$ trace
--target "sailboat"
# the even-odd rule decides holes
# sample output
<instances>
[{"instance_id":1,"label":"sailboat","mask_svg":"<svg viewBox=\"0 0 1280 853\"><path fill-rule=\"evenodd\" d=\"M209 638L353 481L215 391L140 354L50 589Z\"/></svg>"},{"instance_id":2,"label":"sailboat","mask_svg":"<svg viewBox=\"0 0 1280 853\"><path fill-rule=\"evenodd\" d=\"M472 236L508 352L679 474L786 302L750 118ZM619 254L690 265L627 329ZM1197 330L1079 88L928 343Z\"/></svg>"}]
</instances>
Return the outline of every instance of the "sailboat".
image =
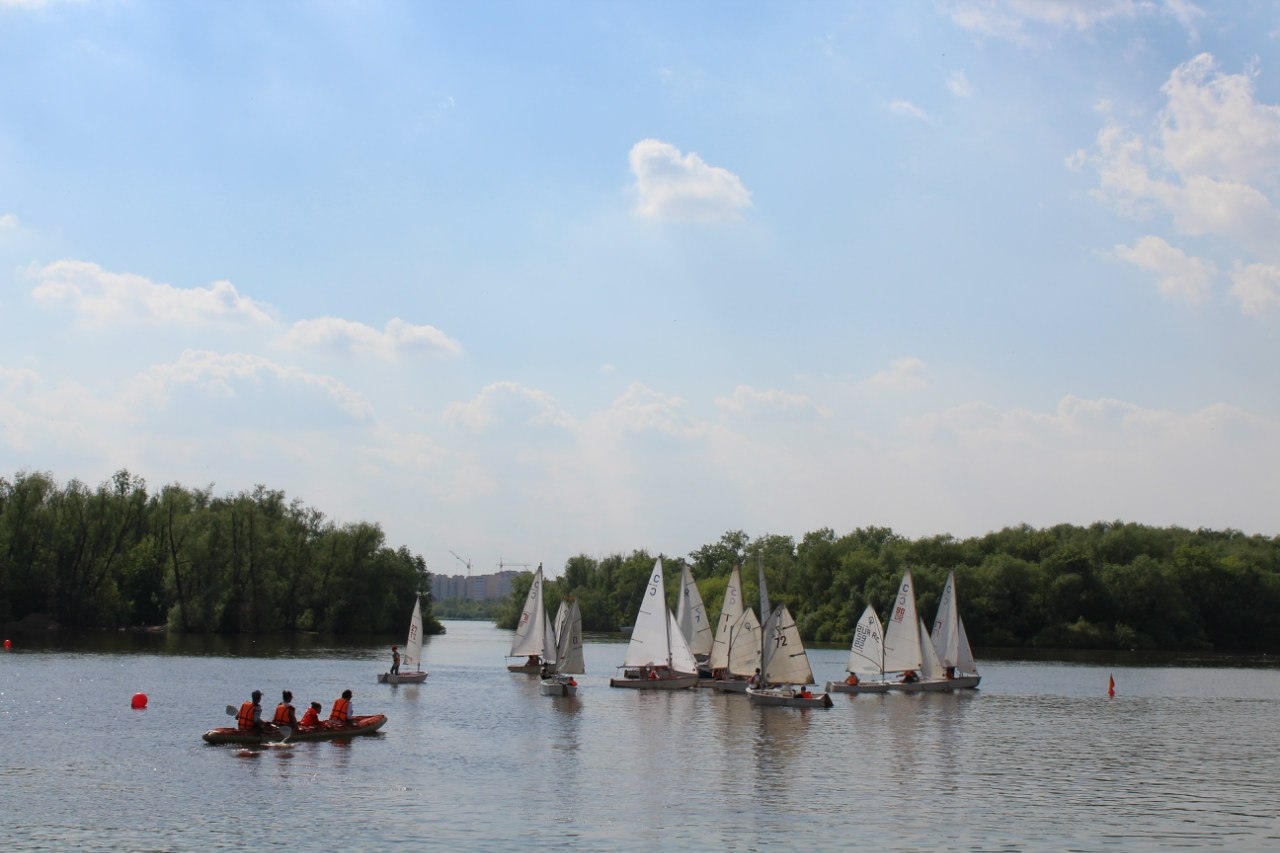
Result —
<instances>
[{"instance_id":1,"label":"sailboat","mask_svg":"<svg viewBox=\"0 0 1280 853\"><path fill-rule=\"evenodd\" d=\"M577 599L562 601L555 622L556 650L556 662L548 667L548 675L541 681L540 691L543 695L562 696L576 696L578 685L572 675L585 673L581 615Z\"/></svg>"},{"instance_id":2,"label":"sailboat","mask_svg":"<svg viewBox=\"0 0 1280 853\"><path fill-rule=\"evenodd\" d=\"M525 663L508 664L508 671L529 674L539 674L544 664L554 664L556 660L556 642L551 624L547 619L543 601L543 571L540 563L531 583L516 631L509 657L526 657Z\"/></svg>"},{"instance_id":3,"label":"sailboat","mask_svg":"<svg viewBox=\"0 0 1280 853\"><path fill-rule=\"evenodd\" d=\"M408 635L401 658L401 669L396 673L377 673L377 683L402 684L424 682L429 673L421 669L421 658L423 631L419 597L415 596L415 603L411 618ZM404 671L405 666L414 666L414 670L410 672Z\"/></svg>"},{"instance_id":4,"label":"sailboat","mask_svg":"<svg viewBox=\"0 0 1280 853\"><path fill-rule=\"evenodd\" d=\"M682 567L680 592L678 597L676 621L697 662L702 663L707 661L713 645L713 634L706 615L705 607L690 567L686 563Z\"/></svg>"},{"instance_id":5,"label":"sailboat","mask_svg":"<svg viewBox=\"0 0 1280 853\"><path fill-rule=\"evenodd\" d=\"M745 692L745 681L734 677L734 673L729 670L730 655L735 639L740 635L739 624L744 615L739 567L735 564L726 585L711 650L707 664L712 674L712 680L701 678L698 686L711 686L722 691ZM750 676L758 665L759 639L757 635L755 646L757 663L744 674ZM757 634L759 626L756 620Z\"/></svg>"},{"instance_id":6,"label":"sailboat","mask_svg":"<svg viewBox=\"0 0 1280 853\"><path fill-rule=\"evenodd\" d=\"M976 688L981 680L957 605L955 575L953 570L948 576L940 602L931 637L950 689Z\"/></svg>"},{"instance_id":7,"label":"sailboat","mask_svg":"<svg viewBox=\"0 0 1280 853\"><path fill-rule=\"evenodd\" d=\"M768 600L763 567L758 561L761 613L769 613L762 630L760 686L747 686L747 698L755 704L805 708L830 708L833 704L828 693L824 692L814 695L808 691L808 685L814 682L811 668L796 624L785 604L781 604L771 612L767 610Z\"/></svg>"},{"instance_id":8,"label":"sailboat","mask_svg":"<svg viewBox=\"0 0 1280 853\"><path fill-rule=\"evenodd\" d=\"M884 637L884 671L902 673L901 680L889 682L889 689L906 692L935 691L948 689L941 678L941 665L937 660L937 654L917 610L912 576L909 568L904 573Z\"/></svg>"},{"instance_id":9,"label":"sailboat","mask_svg":"<svg viewBox=\"0 0 1280 853\"><path fill-rule=\"evenodd\" d=\"M878 616L873 606L867 605L855 628L846 670L851 676L843 682L827 682L825 688L828 692L845 693L882 693L888 691L888 685L884 680L884 633ZM870 673L877 676L877 680L871 681L863 680L857 673Z\"/></svg>"},{"instance_id":10,"label":"sailboat","mask_svg":"<svg viewBox=\"0 0 1280 853\"><path fill-rule=\"evenodd\" d=\"M697 663L666 602L661 558L656 561L640 605L623 665L624 678L610 678L610 687L673 690L693 687L697 681Z\"/></svg>"},{"instance_id":11,"label":"sailboat","mask_svg":"<svg viewBox=\"0 0 1280 853\"><path fill-rule=\"evenodd\" d=\"M726 657L726 664L722 672L722 677L711 684L717 692L738 693L746 694L748 679L761 669L762 633L760 624L753 610L748 608L742 614L737 623L730 630L729 647Z\"/></svg>"}]
</instances>

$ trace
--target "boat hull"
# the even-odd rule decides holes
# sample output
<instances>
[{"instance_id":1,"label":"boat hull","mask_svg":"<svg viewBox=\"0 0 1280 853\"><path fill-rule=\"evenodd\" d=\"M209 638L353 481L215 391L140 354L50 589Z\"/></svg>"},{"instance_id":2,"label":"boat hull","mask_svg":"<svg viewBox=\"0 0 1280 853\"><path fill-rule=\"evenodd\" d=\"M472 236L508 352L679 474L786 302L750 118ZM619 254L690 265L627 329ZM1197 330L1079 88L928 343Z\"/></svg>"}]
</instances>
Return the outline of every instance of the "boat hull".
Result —
<instances>
[{"instance_id":1,"label":"boat hull","mask_svg":"<svg viewBox=\"0 0 1280 853\"><path fill-rule=\"evenodd\" d=\"M789 689L776 689L772 688L756 689L748 687L746 692L749 700L754 704L765 706L790 707L797 708L830 708L834 705L828 694L824 692L807 698L796 695Z\"/></svg>"},{"instance_id":2,"label":"boat hull","mask_svg":"<svg viewBox=\"0 0 1280 853\"><path fill-rule=\"evenodd\" d=\"M379 673L377 676L378 683L391 684L415 684L424 682L429 674L425 671L410 672L394 674L390 673Z\"/></svg>"},{"instance_id":3,"label":"boat hull","mask_svg":"<svg viewBox=\"0 0 1280 853\"><path fill-rule=\"evenodd\" d=\"M857 694L880 694L888 692L890 685L886 682L864 682L854 685L843 682L827 681L825 685L825 690L830 693Z\"/></svg>"},{"instance_id":4,"label":"boat hull","mask_svg":"<svg viewBox=\"0 0 1280 853\"><path fill-rule=\"evenodd\" d=\"M542 665L512 664L507 666L508 671L512 673L516 673L536 675L541 673Z\"/></svg>"},{"instance_id":5,"label":"boat hull","mask_svg":"<svg viewBox=\"0 0 1280 853\"><path fill-rule=\"evenodd\" d=\"M540 694L550 696L572 697L577 695L578 686L576 682L552 678L542 680L540 684Z\"/></svg>"},{"instance_id":6,"label":"boat hull","mask_svg":"<svg viewBox=\"0 0 1280 853\"><path fill-rule=\"evenodd\" d=\"M641 678L610 678L610 687L626 688L642 690L674 690L692 688L697 684L698 676L693 674L664 677L655 679Z\"/></svg>"},{"instance_id":7,"label":"boat hull","mask_svg":"<svg viewBox=\"0 0 1280 853\"><path fill-rule=\"evenodd\" d=\"M310 740L327 740L374 734L385 725L387 719L384 714L357 716L352 726L330 728L326 726L295 729L288 742ZM266 744L280 741L279 735L263 734L239 730L235 727L221 727L204 732L202 737L206 742L214 744Z\"/></svg>"},{"instance_id":8,"label":"boat hull","mask_svg":"<svg viewBox=\"0 0 1280 853\"><path fill-rule=\"evenodd\" d=\"M950 680L922 680L909 683L893 682L889 684L889 690L895 692L910 693L931 692L948 692L952 689Z\"/></svg>"},{"instance_id":9,"label":"boat hull","mask_svg":"<svg viewBox=\"0 0 1280 853\"><path fill-rule=\"evenodd\" d=\"M723 693L746 694L748 682L744 679L740 680L717 680L712 682L710 686L717 692Z\"/></svg>"}]
</instances>

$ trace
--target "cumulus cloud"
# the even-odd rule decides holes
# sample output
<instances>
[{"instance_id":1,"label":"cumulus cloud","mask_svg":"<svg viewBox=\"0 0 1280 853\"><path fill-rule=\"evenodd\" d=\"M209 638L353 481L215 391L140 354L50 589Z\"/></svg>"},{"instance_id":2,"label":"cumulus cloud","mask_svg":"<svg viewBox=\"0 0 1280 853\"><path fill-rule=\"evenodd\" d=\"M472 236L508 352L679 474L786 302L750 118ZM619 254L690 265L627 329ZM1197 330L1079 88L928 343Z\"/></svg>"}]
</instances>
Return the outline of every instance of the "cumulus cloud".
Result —
<instances>
[{"instance_id":1,"label":"cumulus cloud","mask_svg":"<svg viewBox=\"0 0 1280 853\"><path fill-rule=\"evenodd\" d=\"M644 139L632 146L629 157L630 166L636 180L637 212L644 217L660 220L705 222L738 219L742 210L751 207L751 195L739 177L726 169L709 165L695 153L684 155L674 145L655 139Z\"/></svg>"},{"instance_id":2,"label":"cumulus cloud","mask_svg":"<svg viewBox=\"0 0 1280 853\"><path fill-rule=\"evenodd\" d=\"M1159 278L1159 288L1161 293L1168 298L1193 304L1201 302L1210 295L1216 271L1214 265L1205 259L1187 256L1184 251L1155 236L1145 236L1132 246L1117 246L1111 251L1114 257L1156 274Z\"/></svg>"},{"instance_id":3,"label":"cumulus cloud","mask_svg":"<svg viewBox=\"0 0 1280 853\"><path fill-rule=\"evenodd\" d=\"M218 281L208 287L178 288L162 283L156 283L137 275L108 272L94 263L71 260L62 260L31 270L30 275L38 282L31 294L39 302L68 308L84 323L96 326L108 326L126 324L191 326L210 323L227 324L268 324L272 322L269 306L241 295L229 281Z\"/></svg>"},{"instance_id":4,"label":"cumulus cloud","mask_svg":"<svg viewBox=\"0 0 1280 853\"><path fill-rule=\"evenodd\" d=\"M829 416L830 412L827 408L815 402L807 395L787 392L776 389L758 389L745 385L738 385L730 397L716 397L715 404L723 411L735 414L758 412L789 413L795 414L815 413L823 417Z\"/></svg>"},{"instance_id":5,"label":"cumulus cloud","mask_svg":"<svg viewBox=\"0 0 1280 853\"><path fill-rule=\"evenodd\" d=\"M1080 151L1067 162L1073 166L1092 165L1099 177L1093 196L1125 215L1147 220L1166 217L1174 234L1215 239L1229 254L1215 265L1224 268L1243 264L1280 262L1280 170L1280 106L1257 102L1254 94L1254 72L1229 75L1218 70L1211 55L1202 54L1175 69L1161 90L1166 100L1151 134L1134 133L1112 119L1099 131L1093 152ZM1160 273L1162 292L1182 297L1202 291L1213 264L1198 268L1163 238L1149 237L1120 256ZM1236 297L1258 293L1247 287L1231 293ZM1245 310L1257 311L1262 304L1254 297ZM1168 273L1174 266L1182 271L1171 278Z\"/></svg>"},{"instance_id":6,"label":"cumulus cloud","mask_svg":"<svg viewBox=\"0 0 1280 853\"><path fill-rule=\"evenodd\" d=\"M568 427L572 425L572 419L560 409L551 394L510 381L502 381L485 386L476 397L469 401L450 404L443 416L445 423L481 432L496 425L513 423L534 426Z\"/></svg>"},{"instance_id":7,"label":"cumulus cloud","mask_svg":"<svg viewBox=\"0 0 1280 853\"><path fill-rule=\"evenodd\" d=\"M948 75L946 83L948 90L958 97L970 97L973 93L972 86L963 70L955 70Z\"/></svg>"},{"instance_id":8,"label":"cumulus cloud","mask_svg":"<svg viewBox=\"0 0 1280 853\"><path fill-rule=\"evenodd\" d=\"M295 367L279 364L257 355L241 353L220 353L198 350L186 350L175 363L153 367L136 380L129 396L138 402L148 402L163 407L178 393L193 392L204 399L223 402L263 401L262 409L270 408L275 411L288 411L293 405L285 402L293 398L309 405L339 411L350 419L363 420L372 417L372 407L365 397L334 378L307 372Z\"/></svg>"},{"instance_id":9,"label":"cumulus cloud","mask_svg":"<svg viewBox=\"0 0 1280 853\"><path fill-rule=\"evenodd\" d=\"M868 389L920 389L928 386L925 362L915 357L905 357L892 361L889 367L876 373L861 383L860 387Z\"/></svg>"},{"instance_id":10,"label":"cumulus cloud","mask_svg":"<svg viewBox=\"0 0 1280 853\"><path fill-rule=\"evenodd\" d=\"M1261 314L1274 309L1280 309L1280 265L1237 263L1232 275L1233 284L1230 292L1240 303L1244 312L1250 314Z\"/></svg>"},{"instance_id":11,"label":"cumulus cloud","mask_svg":"<svg viewBox=\"0 0 1280 853\"><path fill-rule=\"evenodd\" d=\"M416 325L394 318L380 331L365 324L333 317L324 317L296 322L282 340L290 348L309 349L341 354L368 355L391 362L402 356L415 353L455 355L461 352L461 345L438 329L429 325Z\"/></svg>"},{"instance_id":12,"label":"cumulus cloud","mask_svg":"<svg viewBox=\"0 0 1280 853\"><path fill-rule=\"evenodd\" d=\"M17 229L19 225L19 221L17 215L10 213L5 214L0 214L0 231Z\"/></svg>"},{"instance_id":13,"label":"cumulus cloud","mask_svg":"<svg viewBox=\"0 0 1280 853\"><path fill-rule=\"evenodd\" d=\"M889 107L890 111L896 115L898 115L919 120L928 120L928 115L924 110L909 101L903 100L894 100Z\"/></svg>"}]
</instances>

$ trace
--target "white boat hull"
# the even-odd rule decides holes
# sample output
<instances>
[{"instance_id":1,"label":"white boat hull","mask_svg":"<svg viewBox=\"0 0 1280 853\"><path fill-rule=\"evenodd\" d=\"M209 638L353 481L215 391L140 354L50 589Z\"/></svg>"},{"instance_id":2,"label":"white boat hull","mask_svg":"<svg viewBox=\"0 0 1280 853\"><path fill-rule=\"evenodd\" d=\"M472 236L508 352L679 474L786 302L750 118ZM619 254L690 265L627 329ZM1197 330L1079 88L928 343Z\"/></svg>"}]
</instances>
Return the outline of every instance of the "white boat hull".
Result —
<instances>
[{"instance_id":1,"label":"white boat hull","mask_svg":"<svg viewBox=\"0 0 1280 853\"><path fill-rule=\"evenodd\" d=\"M541 680L540 687L540 694L549 696L571 697L576 696L578 688L576 681L554 678Z\"/></svg>"},{"instance_id":2,"label":"white boat hull","mask_svg":"<svg viewBox=\"0 0 1280 853\"><path fill-rule=\"evenodd\" d=\"M797 708L830 708L834 704L826 692L806 697L798 696L795 691L788 688L781 689L769 688L756 689L748 687L746 691L749 700L754 704L768 706L790 707Z\"/></svg>"},{"instance_id":3,"label":"white boat hull","mask_svg":"<svg viewBox=\"0 0 1280 853\"><path fill-rule=\"evenodd\" d=\"M950 680L922 680L909 683L893 682L889 683L889 690L896 692L910 693L929 692L948 692L952 689Z\"/></svg>"},{"instance_id":4,"label":"white boat hull","mask_svg":"<svg viewBox=\"0 0 1280 853\"><path fill-rule=\"evenodd\" d=\"M718 680L712 681L710 686L717 692L724 693L746 694L748 682L744 679L739 680Z\"/></svg>"},{"instance_id":5,"label":"white boat hull","mask_svg":"<svg viewBox=\"0 0 1280 853\"><path fill-rule=\"evenodd\" d=\"M512 664L507 666L508 671L513 673L530 674L537 675L542 671L542 665Z\"/></svg>"},{"instance_id":6,"label":"white boat hull","mask_svg":"<svg viewBox=\"0 0 1280 853\"><path fill-rule=\"evenodd\" d=\"M825 690L830 693L859 694L880 694L888 692L890 685L886 682L862 682L852 685L842 681L838 682L828 681L825 685Z\"/></svg>"},{"instance_id":7,"label":"white boat hull","mask_svg":"<svg viewBox=\"0 0 1280 853\"><path fill-rule=\"evenodd\" d=\"M691 688L696 685L698 678L697 674L681 675L652 678L632 678L610 679L610 687L627 688L642 690L674 690Z\"/></svg>"},{"instance_id":8,"label":"white boat hull","mask_svg":"<svg viewBox=\"0 0 1280 853\"><path fill-rule=\"evenodd\" d=\"M378 683L391 684L415 684L424 682L429 674L425 671L409 672L396 674L388 673L379 673L377 676Z\"/></svg>"}]
</instances>

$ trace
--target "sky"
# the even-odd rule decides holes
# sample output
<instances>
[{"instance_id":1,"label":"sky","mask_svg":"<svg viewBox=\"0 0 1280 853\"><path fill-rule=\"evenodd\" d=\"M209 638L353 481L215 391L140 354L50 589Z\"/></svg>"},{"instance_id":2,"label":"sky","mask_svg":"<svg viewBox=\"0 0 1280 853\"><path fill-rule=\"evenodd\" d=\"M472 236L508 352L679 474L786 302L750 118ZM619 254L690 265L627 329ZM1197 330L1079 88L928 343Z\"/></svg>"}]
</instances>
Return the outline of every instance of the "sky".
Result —
<instances>
[{"instance_id":1,"label":"sky","mask_svg":"<svg viewBox=\"0 0 1280 853\"><path fill-rule=\"evenodd\" d=\"M156 490L172 482L229 496L264 484L342 524L369 520L444 575L543 563L556 576L568 558L647 551L682 556L738 529L752 537L883 526L910 538L1109 520L1280 535L1280 8L1263 0L965 0L922 2L145 2L141 0L0 0L0 478L34 470L96 486L125 468Z\"/></svg>"}]
</instances>

